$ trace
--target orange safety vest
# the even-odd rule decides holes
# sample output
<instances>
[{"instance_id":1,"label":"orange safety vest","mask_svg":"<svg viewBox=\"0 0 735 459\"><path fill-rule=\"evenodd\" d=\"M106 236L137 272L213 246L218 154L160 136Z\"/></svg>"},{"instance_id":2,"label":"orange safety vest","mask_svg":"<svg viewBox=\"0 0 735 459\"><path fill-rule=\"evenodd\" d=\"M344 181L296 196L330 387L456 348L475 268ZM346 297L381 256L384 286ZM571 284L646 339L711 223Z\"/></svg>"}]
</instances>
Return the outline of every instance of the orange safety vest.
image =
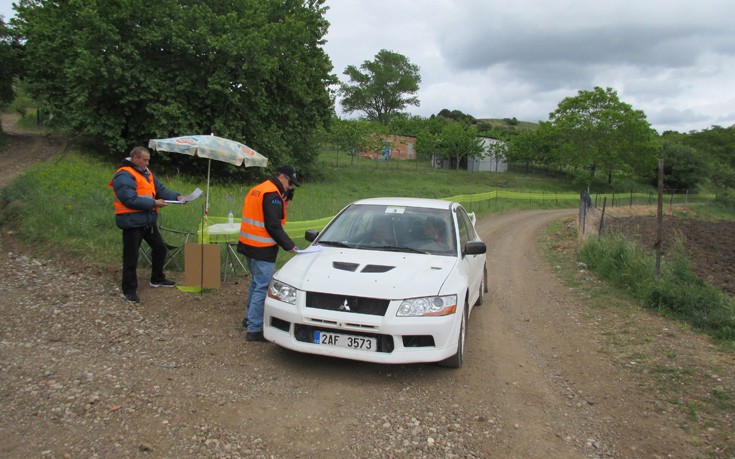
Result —
<instances>
[{"instance_id":1,"label":"orange safety vest","mask_svg":"<svg viewBox=\"0 0 735 459\"><path fill-rule=\"evenodd\" d=\"M274 183L269 180L252 188L245 197L243 208L239 241L244 244L256 247L267 247L276 245L276 241L270 236L265 227L263 207L263 199L266 193L276 192L280 194L280 191ZM284 205L281 224L285 226L286 220L286 210Z\"/></svg>"},{"instance_id":2,"label":"orange safety vest","mask_svg":"<svg viewBox=\"0 0 735 459\"><path fill-rule=\"evenodd\" d=\"M136 192L139 197L149 197L155 200L155 186L153 174L149 170L149 181L139 172L129 166L124 166L118 169L116 173L124 170L131 174L136 182ZM132 209L124 206L113 190L114 198L114 209L116 214L120 214L136 212L143 212L143 210L137 209ZM111 180L108 186L113 187L113 183ZM153 211L156 212L157 210L154 206Z\"/></svg>"}]
</instances>

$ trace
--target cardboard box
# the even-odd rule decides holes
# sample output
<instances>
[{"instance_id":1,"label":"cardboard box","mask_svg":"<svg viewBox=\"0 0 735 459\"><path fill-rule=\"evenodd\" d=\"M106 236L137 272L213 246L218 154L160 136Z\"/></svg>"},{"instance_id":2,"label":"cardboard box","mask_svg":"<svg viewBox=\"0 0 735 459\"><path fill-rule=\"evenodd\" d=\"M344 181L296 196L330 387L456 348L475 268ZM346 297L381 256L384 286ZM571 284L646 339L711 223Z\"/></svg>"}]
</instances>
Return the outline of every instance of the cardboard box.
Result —
<instances>
[{"instance_id":1,"label":"cardboard box","mask_svg":"<svg viewBox=\"0 0 735 459\"><path fill-rule=\"evenodd\" d=\"M184 249L185 270L184 277L184 284L187 286L200 286L208 288L221 288L220 259L220 248L219 244L210 244L186 243Z\"/></svg>"}]
</instances>

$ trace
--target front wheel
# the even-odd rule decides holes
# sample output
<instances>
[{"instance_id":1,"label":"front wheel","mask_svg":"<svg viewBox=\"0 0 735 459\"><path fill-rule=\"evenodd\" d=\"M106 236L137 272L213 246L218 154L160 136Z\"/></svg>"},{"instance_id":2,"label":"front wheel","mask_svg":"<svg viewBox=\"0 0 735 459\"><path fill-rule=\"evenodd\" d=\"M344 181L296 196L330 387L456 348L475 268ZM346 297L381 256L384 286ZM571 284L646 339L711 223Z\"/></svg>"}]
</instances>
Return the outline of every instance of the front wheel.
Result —
<instances>
[{"instance_id":1,"label":"front wheel","mask_svg":"<svg viewBox=\"0 0 735 459\"><path fill-rule=\"evenodd\" d=\"M466 334L468 307L465 305L461 320L456 353L452 356L438 363L444 367L457 369L462 366L464 358L464 350Z\"/></svg>"}]
</instances>

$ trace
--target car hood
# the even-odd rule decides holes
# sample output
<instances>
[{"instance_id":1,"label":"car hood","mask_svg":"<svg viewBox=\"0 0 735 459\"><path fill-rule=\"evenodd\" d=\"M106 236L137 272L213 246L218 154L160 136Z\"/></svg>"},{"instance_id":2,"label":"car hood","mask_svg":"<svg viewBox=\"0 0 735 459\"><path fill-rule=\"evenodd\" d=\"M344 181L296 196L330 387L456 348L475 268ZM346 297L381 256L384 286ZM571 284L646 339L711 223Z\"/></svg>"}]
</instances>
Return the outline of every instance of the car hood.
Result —
<instances>
[{"instance_id":1,"label":"car hood","mask_svg":"<svg viewBox=\"0 0 735 459\"><path fill-rule=\"evenodd\" d=\"M275 275L277 279L301 290L366 297L374 297L388 299L416 297L438 294L455 265L457 261L454 257L396 252L347 249L325 247L320 252L296 255Z\"/></svg>"}]
</instances>

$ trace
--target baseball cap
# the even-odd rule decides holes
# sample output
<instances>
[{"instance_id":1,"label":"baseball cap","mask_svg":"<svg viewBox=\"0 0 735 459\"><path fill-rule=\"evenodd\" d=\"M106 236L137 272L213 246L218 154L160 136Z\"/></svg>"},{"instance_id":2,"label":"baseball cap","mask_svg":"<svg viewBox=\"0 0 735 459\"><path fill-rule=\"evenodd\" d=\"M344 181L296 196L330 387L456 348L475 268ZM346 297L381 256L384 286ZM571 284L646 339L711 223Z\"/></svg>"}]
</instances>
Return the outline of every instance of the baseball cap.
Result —
<instances>
[{"instance_id":1,"label":"baseball cap","mask_svg":"<svg viewBox=\"0 0 735 459\"><path fill-rule=\"evenodd\" d=\"M297 175L294 169L291 165L282 165L276 169L276 171L283 174L287 176L289 180L289 182L296 186L301 186L297 178Z\"/></svg>"}]
</instances>

